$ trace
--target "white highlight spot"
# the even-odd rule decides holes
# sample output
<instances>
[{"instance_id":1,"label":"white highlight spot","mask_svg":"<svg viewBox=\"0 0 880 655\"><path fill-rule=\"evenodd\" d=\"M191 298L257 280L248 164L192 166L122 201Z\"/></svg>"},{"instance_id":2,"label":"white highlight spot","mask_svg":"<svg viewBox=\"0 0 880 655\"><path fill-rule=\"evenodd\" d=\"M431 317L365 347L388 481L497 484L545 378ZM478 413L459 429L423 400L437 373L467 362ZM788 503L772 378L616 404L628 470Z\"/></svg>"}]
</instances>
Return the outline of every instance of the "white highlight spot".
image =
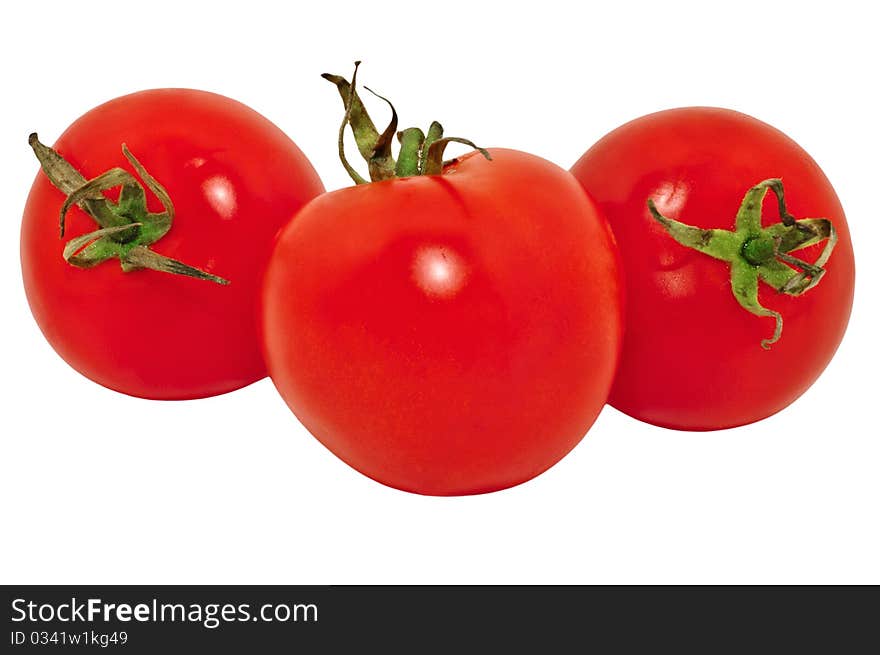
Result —
<instances>
[{"instance_id":1,"label":"white highlight spot","mask_svg":"<svg viewBox=\"0 0 880 655\"><path fill-rule=\"evenodd\" d=\"M224 219L231 219L235 213L237 205L237 201L235 191L233 186L229 179L221 175L215 175L205 180L202 185L202 189L206 200L217 213Z\"/></svg>"},{"instance_id":2,"label":"white highlight spot","mask_svg":"<svg viewBox=\"0 0 880 655\"><path fill-rule=\"evenodd\" d=\"M463 286L467 276L466 268L462 258L449 248L442 246L429 246L422 248L416 253L413 264L413 278L417 285L428 295L436 297L450 297L455 295Z\"/></svg>"}]
</instances>

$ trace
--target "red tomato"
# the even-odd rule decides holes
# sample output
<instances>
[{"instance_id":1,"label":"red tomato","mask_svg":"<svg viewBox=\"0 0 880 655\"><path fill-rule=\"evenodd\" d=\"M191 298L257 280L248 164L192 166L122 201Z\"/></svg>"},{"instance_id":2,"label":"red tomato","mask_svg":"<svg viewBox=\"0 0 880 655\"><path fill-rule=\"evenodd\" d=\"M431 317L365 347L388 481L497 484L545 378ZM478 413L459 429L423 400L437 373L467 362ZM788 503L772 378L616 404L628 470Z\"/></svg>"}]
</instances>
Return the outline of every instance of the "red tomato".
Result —
<instances>
[{"instance_id":1,"label":"red tomato","mask_svg":"<svg viewBox=\"0 0 880 655\"><path fill-rule=\"evenodd\" d=\"M491 162L473 153L446 167L443 174L392 179L331 192L314 200L282 231L267 269L263 292L265 351L271 377L289 406L311 432L345 462L378 481L407 491L437 495L473 494L501 489L526 481L553 465L579 442L604 405L617 361L621 332L620 293L616 252L607 224L572 176L545 160L513 150L493 150Z\"/></svg>"},{"instance_id":2,"label":"red tomato","mask_svg":"<svg viewBox=\"0 0 880 655\"><path fill-rule=\"evenodd\" d=\"M130 395L159 399L180 399L212 396L244 386L266 375L259 344L255 308L262 271L276 233L303 204L324 190L318 176L296 145L268 120L239 102L214 94L180 88L145 91L117 98L86 113L67 129L54 148L88 179L117 166L132 170L120 149L123 143L168 193L176 211L170 231L152 246L154 251L229 280L229 286L153 270L123 271L117 258L87 269L73 267L62 258L63 242L59 241L59 211L66 197L41 172L32 187L24 213L21 240L22 267L26 292L33 314L50 344L73 368L102 385ZM76 205L67 213L66 240L95 230L99 225ZM162 212L162 203L147 191L149 211Z\"/></svg>"},{"instance_id":3,"label":"red tomato","mask_svg":"<svg viewBox=\"0 0 880 655\"><path fill-rule=\"evenodd\" d=\"M609 403L635 418L665 427L690 430L712 430L742 425L770 416L796 400L817 378L833 356L843 336L851 309L854 284L854 262L848 226L836 194L817 164L792 140L772 127L741 113L715 108L685 108L655 113L627 123L601 139L571 169L608 217L620 247L627 287L627 314L623 353ZM683 245L652 214L645 201L652 199L660 215L697 228L732 230L748 189L769 178L781 178L789 214L798 219L815 218L814 225L834 225L838 241L814 287L796 296L767 285L764 271L740 249L728 262L715 259L696 248ZM762 237L767 263L773 275L792 276L799 268L788 261L794 256L806 263L817 261L828 244L828 238L800 250L773 254L782 241ZM774 319L751 314L741 303L749 285L732 285L732 272L754 285L760 276L757 300L767 313L777 312L784 321L779 339L773 344ZM780 225L780 210L772 193L751 211L766 233L786 230Z\"/></svg>"}]
</instances>

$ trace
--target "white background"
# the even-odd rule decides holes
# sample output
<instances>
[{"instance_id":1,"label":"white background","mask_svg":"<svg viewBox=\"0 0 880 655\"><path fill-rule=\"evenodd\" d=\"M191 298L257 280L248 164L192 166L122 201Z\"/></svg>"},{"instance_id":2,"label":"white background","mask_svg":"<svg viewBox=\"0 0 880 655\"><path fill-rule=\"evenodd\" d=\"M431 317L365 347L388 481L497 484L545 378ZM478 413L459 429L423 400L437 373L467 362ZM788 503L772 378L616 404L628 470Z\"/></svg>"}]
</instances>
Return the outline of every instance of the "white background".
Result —
<instances>
[{"instance_id":1,"label":"white background","mask_svg":"<svg viewBox=\"0 0 880 655\"><path fill-rule=\"evenodd\" d=\"M693 2L607 3L539 2L352 3L152 2L3 3L0 13L0 180L0 287L2 294L0 449L0 582L7 583L794 583L880 583L880 444L876 422L879 329L876 244L880 242L877 18L870 3ZM822 166L842 198L855 242L858 276L855 306L848 333L833 363L810 391L788 410L757 425L718 433L687 434L641 425L608 407L585 439L565 460L537 479L514 489L481 497L425 498L382 487L345 466L304 431L266 380L223 397L191 402L149 402L106 391L70 369L44 341L25 304L18 258L18 228L24 202L37 167L25 139L35 129L50 143L82 112L115 96L147 87L199 87L238 98L273 120L299 144L331 190L349 184L334 149L340 106L335 89L317 75L325 71L349 75L353 59L364 58L361 80L394 100L407 126L441 119L449 133L471 137L484 145L525 149L568 167L598 138L624 121L658 109L695 104L721 105L744 111L780 128L806 148Z\"/></svg>"}]
</instances>

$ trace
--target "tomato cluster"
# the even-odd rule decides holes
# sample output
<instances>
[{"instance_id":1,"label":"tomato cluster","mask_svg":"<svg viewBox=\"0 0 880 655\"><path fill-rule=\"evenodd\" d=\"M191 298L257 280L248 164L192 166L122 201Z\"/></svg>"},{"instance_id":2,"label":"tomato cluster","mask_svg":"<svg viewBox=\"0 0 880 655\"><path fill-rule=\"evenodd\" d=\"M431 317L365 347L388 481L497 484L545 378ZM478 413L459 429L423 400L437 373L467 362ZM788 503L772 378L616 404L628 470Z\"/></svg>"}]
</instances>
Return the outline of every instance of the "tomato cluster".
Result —
<instances>
[{"instance_id":1,"label":"tomato cluster","mask_svg":"<svg viewBox=\"0 0 880 655\"><path fill-rule=\"evenodd\" d=\"M21 244L23 279L33 315L48 341L73 368L105 387L153 400L195 398L229 392L269 374L285 401L307 429L342 460L381 483L417 493L441 495L484 493L520 484L554 465L580 441L607 402L639 420L681 430L715 430L760 420L789 405L815 381L842 340L852 304L855 268L846 217L830 184L811 157L780 131L745 115L722 109L688 107L645 116L616 129L588 150L569 172L537 156L511 150L479 148L466 139L445 136L440 123L398 130L397 116L380 132L357 92L356 71L351 80L328 74L344 102L338 153L356 186L328 193L298 147L267 119L234 100L201 91L174 89L144 91L112 100L78 118L50 149L32 134L29 142L42 167L25 206ZM345 155L342 136L350 128L370 176L362 176ZM449 143L465 143L475 151L451 160L443 158Z\"/></svg>"}]
</instances>

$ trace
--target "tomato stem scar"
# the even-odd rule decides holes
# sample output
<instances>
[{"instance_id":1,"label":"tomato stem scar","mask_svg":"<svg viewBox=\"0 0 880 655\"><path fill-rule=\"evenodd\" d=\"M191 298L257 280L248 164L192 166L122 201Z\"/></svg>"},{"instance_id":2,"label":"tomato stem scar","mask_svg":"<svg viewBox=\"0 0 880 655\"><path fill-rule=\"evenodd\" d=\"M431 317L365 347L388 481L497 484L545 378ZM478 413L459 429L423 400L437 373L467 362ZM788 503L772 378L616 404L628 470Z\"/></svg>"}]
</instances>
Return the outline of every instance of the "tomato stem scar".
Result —
<instances>
[{"instance_id":1,"label":"tomato stem scar","mask_svg":"<svg viewBox=\"0 0 880 655\"><path fill-rule=\"evenodd\" d=\"M736 216L734 230L703 229L688 225L667 217L659 212L652 198L647 199L647 206L653 218L662 225L668 234L680 244L712 257L729 263L731 267L731 287L735 298L744 309L757 316L773 318L776 323L772 337L761 340L761 347L768 349L782 337L783 318L780 313L762 306L758 297L758 281L762 280L778 292L793 296L801 295L818 284L826 272L824 268L837 242L837 234L831 221L825 218L797 219L787 211L782 180L772 177L759 183L746 192ZM763 200L769 190L775 195L779 208L780 222L764 227L761 219ZM827 242L815 262L810 263L793 256L788 253L822 242Z\"/></svg>"}]
</instances>

